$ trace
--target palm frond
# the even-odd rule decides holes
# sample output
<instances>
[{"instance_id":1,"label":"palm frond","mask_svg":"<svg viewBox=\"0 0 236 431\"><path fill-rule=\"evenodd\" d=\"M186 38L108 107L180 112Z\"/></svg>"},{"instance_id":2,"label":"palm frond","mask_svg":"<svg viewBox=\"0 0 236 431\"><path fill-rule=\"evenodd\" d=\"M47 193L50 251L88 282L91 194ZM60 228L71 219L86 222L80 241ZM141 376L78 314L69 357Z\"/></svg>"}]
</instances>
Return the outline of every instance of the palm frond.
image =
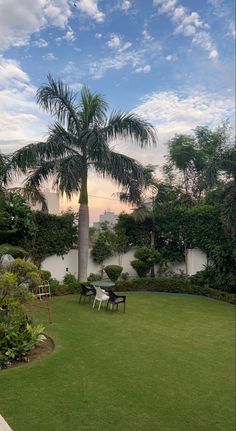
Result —
<instances>
[{"instance_id":1,"label":"palm frond","mask_svg":"<svg viewBox=\"0 0 236 431\"><path fill-rule=\"evenodd\" d=\"M41 208L42 212L47 213L48 213L48 208L47 201L44 194L38 187L34 187L31 185L26 183L24 188L22 190L22 194L25 199L32 202L32 204L36 204L37 203L41 204Z\"/></svg>"},{"instance_id":2,"label":"palm frond","mask_svg":"<svg viewBox=\"0 0 236 431\"><path fill-rule=\"evenodd\" d=\"M48 76L48 84L43 84L38 90L36 94L36 100L39 105L46 111L57 117L59 122L65 125L69 128L72 124L76 125L76 129L79 130L81 125L79 119L77 115L78 107L76 103L76 96L73 92L69 87L69 86L60 80L54 80L50 74Z\"/></svg>"},{"instance_id":3,"label":"palm frond","mask_svg":"<svg viewBox=\"0 0 236 431\"><path fill-rule=\"evenodd\" d=\"M110 151L107 141L107 138L105 133L104 132L103 128L94 127L93 129L88 131L82 135L81 140L85 142L86 147L86 151L89 162L91 163L95 161L99 163L106 163L106 161L109 157Z\"/></svg>"},{"instance_id":4,"label":"palm frond","mask_svg":"<svg viewBox=\"0 0 236 431\"><path fill-rule=\"evenodd\" d=\"M141 164L135 160L129 157L119 153L113 152L115 151L110 151L106 160L100 162L95 162L94 165L96 171L104 177L108 177L114 180L118 184L124 186L128 185L135 180L143 182L143 168Z\"/></svg>"},{"instance_id":5,"label":"palm frond","mask_svg":"<svg viewBox=\"0 0 236 431\"><path fill-rule=\"evenodd\" d=\"M24 257L28 254L26 250L25 250L21 247L12 245L7 243L3 243L5 244L0 244L0 256L2 256L5 254L9 254L16 258L19 257Z\"/></svg>"},{"instance_id":6,"label":"palm frond","mask_svg":"<svg viewBox=\"0 0 236 431\"><path fill-rule=\"evenodd\" d=\"M59 161L57 165L57 171L55 183L56 187L60 190L61 193L65 193L71 199L72 195L80 190L80 186L81 178L84 168L83 162L83 158L79 155L67 157Z\"/></svg>"},{"instance_id":7,"label":"palm frond","mask_svg":"<svg viewBox=\"0 0 236 431\"><path fill-rule=\"evenodd\" d=\"M83 125L83 129L88 129L93 126L100 126L104 124L106 119L106 114L108 106L107 102L104 99L101 95L91 93L87 86L83 86L81 93L81 111L80 115L82 120Z\"/></svg>"},{"instance_id":8,"label":"palm frond","mask_svg":"<svg viewBox=\"0 0 236 431\"><path fill-rule=\"evenodd\" d=\"M34 188L39 188L44 181L48 179L56 173L57 169L58 162L57 160L54 160L50 161L43 161L41 162L42 163L29 173L24 183L25 187Z\"/></svg>"},{"instance_id":9,"label":"palm frond","mask_svg":"<svg viewBox=\"0 0 236 431\"><path fill-rule=\"evenodd\" d=\"M107 123L106 128L106 132L109 138L120 138L118 137L128 138L137 143L142 148L147 145L156 145L157 141L157 135L153 126L137 115L133 113L113 112Z\"/></svg>"}]
</instances>

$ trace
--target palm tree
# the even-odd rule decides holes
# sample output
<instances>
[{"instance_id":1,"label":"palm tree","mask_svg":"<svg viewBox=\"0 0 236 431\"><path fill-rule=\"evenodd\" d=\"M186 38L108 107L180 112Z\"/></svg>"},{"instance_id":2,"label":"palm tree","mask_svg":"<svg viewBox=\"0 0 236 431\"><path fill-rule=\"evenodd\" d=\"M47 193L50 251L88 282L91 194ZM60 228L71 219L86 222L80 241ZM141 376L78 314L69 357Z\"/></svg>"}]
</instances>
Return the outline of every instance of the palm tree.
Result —
<instances>
[{"instance_id":1,"label":"palm tree","mask_svg":"<svg viewBox=\"0 0 236 431\"><path fill-rule=\"evenodd\" d=\"M79 256L78 260L80 280L87 280L88 249L89 239L89 218L87 182L89 169L93 169L99 175L113 179L118 185L127 186L132 178L137 181L142 181L143 167L135 160L122 154L115 152L109 145L112 140L122 137L130 139L138 144L141 148L150 144L155 144L156 140L155 131L151 125L133 113L114 112L107 116L108 106L102 95L91 93L86 86L81 90L80 101L66 84L59 80L55 80L49 75L47 84L42 85L37 92L37 102L43 109L56 117L54 125L50 127L47 141L28 145L15 153L12 160L13 165L25 173L31 168L33 168L26 180L27 184L39 187L43 180L48 179L52 174L55 178L55 186L70 198L73 193L79 193Z\"/></svg>"}]
</instances>

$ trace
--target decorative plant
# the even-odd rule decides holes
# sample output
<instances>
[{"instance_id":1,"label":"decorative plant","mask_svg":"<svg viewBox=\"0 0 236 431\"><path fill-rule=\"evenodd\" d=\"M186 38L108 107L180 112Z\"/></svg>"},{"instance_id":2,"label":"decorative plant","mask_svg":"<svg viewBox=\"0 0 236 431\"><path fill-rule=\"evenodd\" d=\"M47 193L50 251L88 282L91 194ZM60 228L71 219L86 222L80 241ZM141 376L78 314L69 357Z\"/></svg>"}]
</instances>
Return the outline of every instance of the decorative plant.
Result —
<instances>
[{"instance_id":1,"label":"decorative plant","mask_svg":"<svg viewBox=\"0 0 236 431\"><path fill-rule=\"evenodd\" d=\"M118 265L109 265L104 268L104 269L106 273L110 279L111 281L116 282L121 274L124 268Z\"/></svg>"}]
</instances>

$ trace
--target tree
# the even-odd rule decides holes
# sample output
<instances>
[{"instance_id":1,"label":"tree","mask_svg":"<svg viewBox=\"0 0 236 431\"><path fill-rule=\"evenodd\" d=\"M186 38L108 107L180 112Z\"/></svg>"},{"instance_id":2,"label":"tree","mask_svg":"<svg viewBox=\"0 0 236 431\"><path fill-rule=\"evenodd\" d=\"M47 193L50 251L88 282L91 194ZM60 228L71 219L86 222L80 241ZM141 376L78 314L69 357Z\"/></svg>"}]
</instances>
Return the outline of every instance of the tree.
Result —
<instances>
[{"instance_id":1,"label":"tree","mask_svg":"<svg viewBox=\"0 0 236 431\"><path fill-rule=\"evenodd\" d=\"M79 193L79 280L87 280L88 245L89 239L89 218L87 182L89 170L92 169L99 175L113 179L119 185L128 186L131 178L137 181L142 180L143 170L141 165L133 159L112 150L109 145L112 140L121 137L130 139L142 147L156 142L155 132L151 125L133 113L113 112L108 119L107 112L108 106L104 98L98 94L92 94L86 86L82 88L79 102L74 93L66 84L59 80L54 80L49 74L47 83L39 88L37 92L37 102L44 110L55 116L57 120L50 129L46 142L31 144L17 151L13 157L12 162L14 166L20 168L22 172L27 172L29 168L33 168L27 179L27 184L39 186L43 180L48 179L51 175L55 175L55 186L70 198L73 193Z\"/></svg>"},{"instance_id":2,"label":"tree","mask_svg":"<svg viewBox=\"0 0 236 431\"><path fill-rule=\"evenodd\" d=\"M116 240L114 232L110 230L106 223L102 223L101 227L98 232L97 238L95 242L91 251L91 255L94 261L95 262L101 265L101 270L103 276L103 266L102 268L103 263L107 258L111 257L114 251L115 247L115 242Z\"/></svg>"},{"instance_id":3,"label":"tree","mask_svg":"<svg viewBox=\"0 0 236 431\"><path fill-rule=\"evenodd\" d=\"M220 171L219 162L224 152L229 146L229 126L226 124L212 131L207 127L200 126L195 128L192 135L185 135L183 134L177 135L169 141L169 150L168 163L164 167L164 171L168 178L173 181L173 169L176 169L180 183L185 193L190 195L198 202L211 190L220 183Z\"/></svg>"}]
</instances>

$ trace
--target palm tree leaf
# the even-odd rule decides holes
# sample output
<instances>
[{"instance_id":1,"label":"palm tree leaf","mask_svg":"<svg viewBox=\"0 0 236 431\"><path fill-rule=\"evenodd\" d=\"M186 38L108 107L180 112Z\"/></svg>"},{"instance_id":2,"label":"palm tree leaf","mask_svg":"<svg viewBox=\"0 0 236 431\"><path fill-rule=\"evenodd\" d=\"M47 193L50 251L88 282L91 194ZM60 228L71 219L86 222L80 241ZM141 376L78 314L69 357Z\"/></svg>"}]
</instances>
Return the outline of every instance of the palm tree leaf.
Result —
<instances>
[{"instance_id":1,"label":"palm tree leaf","mask_svg":"<svg viewBox=\"0 0 236 431\"><path fill-rule=\"evenodd\" d=\"M72 195L80 190L81 177L84 169L83 158L79 155L74 155L63 159L58 162L57 167L57 172L56 177L55 184L61 193L65 193L70 199Z\"/></svg>"},{"instance_id":2,"label":"palm tree leaf","mask_svg":"<svg viewBox=\"0 0 236 431\"><path fill-rule=\"evenodd\" d=\"M25 187L34 188L39 188L43 182L44 181L45 181L55 174L57 170L57 166L58 162L57 160L54 160L50 161L41 161L41 164L35 168L35 169L30 172L25 181Z\"/></svg>"},{"instance_id":3,"label":"palm tree leaf","mask_svg":"<svg viewBox=\"0 0 236 431\"><path fill-rule=\"evenodd\" d=\"M133 113L113 112L107 123L106 128L107 137L112 138L127 137L139 144L141 148L147 145L155 145L157 141L157 136L154 127L143 119L137 115Z\"/></svg>"},{"instance_id":4,"label":"palm tree leaf","mask_svg":"<svg viewBox=\"0 0 236 431\"><path fill-rule=\"evenodd\" d=\"M79 119L77 115L78 107L75 102L76 98L76 94L75 94L70 90L69 86L64 83L60 80L54 80L50 74L48 76L48 84L43 84L38 90L36 96L36 100L39 105L45 110L58 118L58 121L65 125L69 128L73 125L75 125L77 131L80 130L81 125Z\"/></svg>"},{"instance_id":5,"label":"palm tree leaf","mask_svg":"<svg viewBox=\"0 0 236 431\"><path fill-rule=\"evenodd\" d=\"M93 126L100 126L105 124L106 116L108 105L107 103L101 95L91 93L87 86L83 86L81 93L81 100L80 105L81 107L80 116L83 125L83 129L87 129Z\"/></svg>"},{"instance_id":6,"label":"palm tree leaf","mask_svg":"<svg viewBox=\"0 0 236 431\"><path fill-rule=\"evenodd\" d=\"M117 183L120 185L125 186L129 185L132 180L136 180L141 181L143 180L143 168L141 164L135 160L129 157L119 153L113 152L115 151L110 151L106 160L100 162L95 162L94 165L96 171L104 177L109 177L113 179Z\"/></svg>"}]
</instances>

